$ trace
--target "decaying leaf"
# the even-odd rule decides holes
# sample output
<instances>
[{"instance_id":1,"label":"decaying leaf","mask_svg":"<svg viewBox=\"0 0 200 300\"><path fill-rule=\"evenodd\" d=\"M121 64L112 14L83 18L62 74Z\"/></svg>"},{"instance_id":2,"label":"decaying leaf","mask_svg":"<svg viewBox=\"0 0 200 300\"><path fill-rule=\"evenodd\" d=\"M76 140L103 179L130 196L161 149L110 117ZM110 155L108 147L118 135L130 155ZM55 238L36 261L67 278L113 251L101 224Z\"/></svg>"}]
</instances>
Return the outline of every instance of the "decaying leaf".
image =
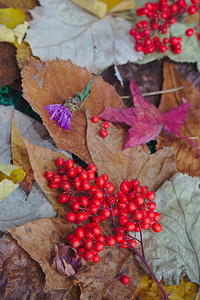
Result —
<instances>
[{"instance_id":1,"label":"decaying leaf","mask_svg":"<svg viewBox=\"0 0 200 300\"><path fill-rule=\"evenodd\" d=\"M190 106L189 101L163 114L160 113L157 108L146 100L142 95L135 83L133 79L132 79L130 84L130 88L133 96L133 101L134 107L123 109L117 109L110 107L105 107L105 110L98 116L106 121L113 122L122 122L127 124L130 128L125 138L124 144L122 150L143 144L155 139L162 129L163 128L168 132L179 136L181 126L182 126Z\"/></svg>"},{"instance_id":2,"label":"decaying leaf","mask_svg":"<svg viewBox=\"0 0 200 300\"><path fill-rule=\"evenodd\" d=\"M126 0L122 1L119 2L118 0L119 3L114 6L112 6L112 9L111 7L110 12L117 12L130 10L136 7L135 0ZM102 0L104 1L106 0Z\"/></svg>"},{"instance_id":3,"label":"decaying leaf","mask_svg":"<svg viewBox=\"0 0 200 300\"><path fill-rule=\"evenodd\" d=\"M6 26L8 28L13 29L18 25L24 22L25 16L23 11L19 9L16 9L11 7L9 8L4 8L0 9L0 24L2 24Z\"/></svg>"},{"instance_id":4,"label":"decaying leaf","mask_svg":"<svg viewBox=\"0 0 200 300\"><path fill-rule=\"evenodd\" d=\"M20 167L12 165L4 164L0 163L0 201L1 201L17 188L19 186L18 182L19 182L24 178L25 174L25 173Z\"/></svg>"},{"instance_id":5,"label":"decaying leaf","mask_svg":"<svg viewBox=\"0 0 200 300\"><path fill-rule=\"evenodd\" d=\"M34 182L31 193L27 196L20 185L13 193L12 193L7 196L0 204L0 231L7 232L6 227L13 227L20 226L30 221L40 218L56 217L56 213L53 209L51 204L40 188L36 182ZM17 125L20 130L22 135L29 138L29 139L37 144L50 148L55 149L55 146L52 145L53 142L49 136L47 131L45 127L40 123L17 111L15 111L15 120ZM9 165L12 159L11 154L10 135L13 106L8 107L1 105L0 108L0 125L1 139L2 143L0 143L0 162L3 162Z\"/></svg>"},{"instance_id":6,"label":"decaying leaf","mask_svg":"<svg viewBox=\"0 0 200 300\"><path fill-rule=\"evenodd\" d=\"M16 39L15 45L17 48L20 44L21 45L23 39L29 26L29 24L26 20L24 23L19 25L13 29L14 36L15 36L17 40Z\"/></svg>"},{"instance_id":7,"label":"decaying leaf","mask_svg":"<svg viewBox=\"0 0 200 300\"><path fill-rule=\"evenodd\" d=\"M199 246L200 206L199 207L200 189L199 187L200 183L198 176L193 178L186 174L176 173L157 190L156 197L157 210L162 216L160 223L162 224L163 230L159 233L155 233L152 231L144 231L143 236L144 246L146 258L151 268L159 280L163 277L166 285L179 284L181 273L185 270L188 277L192 282L199 284L200 272L199 274L200 267L199 263L200 259Z\"/></svg>"},{"instance_id":8,"label":"decaying leaf","mask_svg":"<svg viewBox=\"0 0 200 300\"><path fill-rule=\"evenodd\" d=\"M184 277L183 279L182 277L180 284L171 286L165 286L162 280L161 284L165 291L169 296L169 300L182 300L186 299L191 300L195 300L198 290L198 285L194 283L190 282L187 281L186 277ZM134 295L133 300L159 300L163 298L163 295L159 288L154 280L150 275L145 275L139 285L138 285L136 293Z\"/></svg>"},{"instance_id":9,"label":"decaying leaf","mask_svg":"<svg viewBox=\"0 0 200 300\"><path fill-rule=\"evenodd\" d=\"M87 112L87 120L88 124L87 131L87 145L91 155L93 162L97 165L99 174L107 173L109 175L109 179L115 186L117 191L120 185L123 180L130 180L137 177L141 182L142 185L147 185L150 190L156 190L165 180L170 178L176 170L174 150L171 148L166 148L152 155L148 155L141 146L139 146L127 149L122 152L122 145L123 145L126 132L120 125L113 125L111 122L108 131L108 136L104 139L101 138L98 133L100 129L100 125L92 123L91 117Z\"/></svg>"},{"instance_id":10,"label":"decaying leaf","mask_svg":"<svg viewBox=\"0 0 200 300\"><path fill-rule=\"evenodd\" d=\"M1 0L1 3L9 7L22 10L25 14L25 18L28 22L31 18L30 17L29 10L40 4L39 3L38 0Z\"/></svg>"},{"instance_id":11,"label":"decaying leaf","mask_svg":"<svg viewBox=\"0 0 200 300\"><path fill-rule=\"evenodd\" d=\"M16 53L16 57L18 65L21 70L25 67L24 66L28 65L28 61L32 54L29 46L24 40L20 46L19 44L19 48L18 46Z\"/></svg>"},{"instance_id":12,"label":"decaying leaf","mask_svg":"<svg viewBox=\"0 0 200 300\"><path fill-rule=\"evenodd\" d=\"M1 42L0 45L0 87L11 84L11 83L20 78L20 72L16 62L15 56L16 52L15 47L8 43Z\"/></svg>"},{"instance_id":13,"label":"decaying leaf","mask_svg":"<svg viewBox=\"0 0 200 300\"><path fill-rule=\"evenodd\" d=\"M109 15L102 19L97 18L69 0L57 0L56 2L51 0L40 0L41 6L34 8L31 12L33 19L30 23L30 27L27 32L26 41L30 45L33 55L38 57L42 60L52 60L56 58L63 59L71 59L73 63L86 68L91 72L97 72L101 69L109 65L116 64L122 64L128 61L135 61L143 56L135 50L129 34L129 30L133 25L122 18L115 18ZM38 35L41 38L38 40Z\"/></svg>"},{"instance_id":14,"label":"decaying leaf","mask_svg":"<svg viewBox=\"0 0 200 300\"><path fill-rule=\"evenodd\" d=\"M183 89L172 93L163 95L159 108L159 112L163 113L178 106L182 104L182 95L184 95L191 104L190 109L186 117L184 124L181 129L180 133L185 136L191 139L195 143L198 148L200 148L199 130L200 108L200 95L198 91L188 82L183 79L178 73L174 64L169 62L164 62L164 80L163 89L169 89L181 86L183 86ZM182 139L170 139L163 131L157 138L158 146L157 144L157 149L161 149L164 147L173 145L176 155L177 170L181 172L186 173L192 176L200 176L200 159L197 159L197 151L188 144Z\"/></svg>"},{"instance_id":15,"label":"decaying leaf","mask_svg":"<svg viewBox=\"0 0 200 300\"><path fill-rule=\"evenodd\" d=\"M33 172L32 168L31 167L26 146L24 142L20 132L15 122L14 117L14 113L12 117L11 138L11 148L13 163L14 164L21 167L25 172L26 173L25 177L20 183L20 184L27 195L29 195L30 191L31 191L34 179Z\"/></svg>"},{"instance_id":16,"label":"decaying leaf","mask_svg":"<svg viewBox=\"0 0 200 300\"><path fill-rule=\"evenodd\" d=\"M29 66L25 67L22 72L23 82L23 90L25 99L30 103L32 107L42 118L43 122L59 149L64 149L73 153L80 157L87 163L91 163L92 161L86 145L86 118L83 110L85 106L92 115L96 115L103 111L105 106L112 106L118 108L125 107L121 99L112 86L103 81L100 76L96 78L92 85L91 92L82 108L74 113L70 124L71 128L71 132L60 128L56 121L50 120L50 116L44 108L44 106L51 104L63 104L69 97L73 97L84 89L93 76L85 69L74 65L70 60L66 61L60 60L43 62L32 58L30 61Z\"/></svg>"}]
</instances>

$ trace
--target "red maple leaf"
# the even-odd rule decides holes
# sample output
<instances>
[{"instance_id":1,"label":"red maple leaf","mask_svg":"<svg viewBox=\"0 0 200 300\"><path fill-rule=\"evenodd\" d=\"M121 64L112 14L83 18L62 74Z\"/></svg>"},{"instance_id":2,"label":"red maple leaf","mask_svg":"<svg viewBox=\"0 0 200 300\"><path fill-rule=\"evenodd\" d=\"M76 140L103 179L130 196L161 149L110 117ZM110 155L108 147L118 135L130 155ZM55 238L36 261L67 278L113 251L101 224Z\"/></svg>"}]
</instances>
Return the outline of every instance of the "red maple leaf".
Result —
<instances>
[{"instance_id":1,"label":"red maple leaf","mask_svg":"<svg viewBox=\"0 0 200 300\"><path fill-rule=\"evenodd\" d=\"M183 124L188 111L190 106L189 101L165 113L160 113L156 107L150 103L143 97L135 83L132 79L130 83L130 87L133 97L133 103L134 107L132 107L125 109L118 109L110 107L106 107L99 117L107 121L114 122L123 122L130 126L131 126L125 138L125 141L122 150L142 144L144 144L156 138L160 132L162 128L168 132L182 137L180 134L180 130ZM189 138L183 137L184 138L188 139Z\"/></svg>"}]
</instances>

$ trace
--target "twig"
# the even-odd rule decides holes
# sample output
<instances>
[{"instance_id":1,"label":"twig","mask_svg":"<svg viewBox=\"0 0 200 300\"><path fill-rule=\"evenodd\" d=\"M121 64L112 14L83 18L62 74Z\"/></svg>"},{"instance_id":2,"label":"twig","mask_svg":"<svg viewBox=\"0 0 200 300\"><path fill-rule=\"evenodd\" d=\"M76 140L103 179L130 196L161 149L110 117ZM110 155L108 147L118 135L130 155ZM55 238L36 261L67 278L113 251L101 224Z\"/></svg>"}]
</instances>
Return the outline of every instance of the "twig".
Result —
<instances>
[{"instance_id":1,"label":"twig","mask_svg":"<svg viewBox=\"0 0 200 300\"><path fill-rule=\"evenodd\" d=\"M147 93L143 93L142 96L150 96L155 95L168 93L173 92L184 88L182 87L183 86L172 89L165 90L152 92ZM125 99L127 99L133 96L123 96L120 98Z\"/></svg>"}]
</instances>

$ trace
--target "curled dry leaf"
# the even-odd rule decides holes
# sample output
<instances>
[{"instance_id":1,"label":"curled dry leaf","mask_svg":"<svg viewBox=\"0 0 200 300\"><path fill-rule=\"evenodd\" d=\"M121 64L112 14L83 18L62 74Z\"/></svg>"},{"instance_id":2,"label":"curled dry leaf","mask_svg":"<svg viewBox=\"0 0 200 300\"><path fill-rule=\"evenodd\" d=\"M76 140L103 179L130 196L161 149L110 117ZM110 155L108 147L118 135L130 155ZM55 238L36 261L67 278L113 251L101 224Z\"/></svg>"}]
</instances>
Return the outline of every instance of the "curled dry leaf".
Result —
<instances>
[{"instance_id":1,"label":"curled dry leaf","mask_svg":"<svg viewBox=\"0 0 200 300\"><path fill-rule=\"evenodd\" d=\"M200 118L200 95L198 91L188 82L183 79L178 73L174 64L169 62L164 62L164 79L163 90L183 86L183 89L169 94L164 94L159 107L159 111L163 113L178 106L182 104L182 95L184 95L191 104L190 108L180 132L182 136L183 135L191 139L195 143L198 148L200 148L199 122ZM200 176L200 158L196 159L198 152L188 144L182 139L170 139L163 131L157 138L158 145L156 146L158 150L163 148L161 147L173 146L175 150L176 156L177 170L181 172L186 173L192 176Z\"/></svg>"},{"instance_id":2,"label":"curled dry leaf","mask_svg":"<svg viewBox=\"0 0 200 300\"><path fill-rule=\"evenodd\" d=\"M115 18L108 14L103 20L96 17L72 2L68 0L57 0L56 2L51 0L40 0L41 6L37 7L31 11L34 20L30 22L30 27L27 32L26 41L30 45L33 55L38 57L42 60L52 60L57 57L60 59L71 59L73 63L86 68L91 72L97 72L101 69L109 65L116 64L123 64L129 61L135 61L143 55L134 50L134 43L129 34L132 24L119 17Z\"/></svg>"},{"instance_id":3,"label":"curled dry leaf","mask_svg":"<svg viewBox=\"0 0 200 300\"><path fill-rule=\"evenodd\" d=\"M200 182L198 177L192 178L186 174L176 173L157 190L156 195L157 210L162 216L160 223L162 224L163 230L159 233L148 231L143 232L143 240L146 258L151 268L159 280L163 277L166 285L179 284L181 273L185 270L188 277L192 282L199 284L200 272L199 274L200 267L199 263L200 259L199 244L200 209L199 205L200 191Z\"/></svg>"},{"instance_id":4,"label":"curled dry leaf","mask_svg":"<svg viewBox=\"0 0 200 300\"><path fill-rule=\"evenodd\" d=\"M198 285L194 283L190 282L187 281L186 277L184 277L183 279L182 277L180 284L177 285L167 286L164 285L163 280L161 280L161 284L165 291L169 296L170 300L181 300L186 299L195 300L196 295L198 291ZM158 300L162 299L163 295L157 285L153 278L149 275L145 275L142 279L139 285L138 285L136 293L134 295L133 300Z\"/></svg>"},{"instance_id":5,"label":"curled dry leaf","mask_svg":"<svg viewBox=\"0 0 200 300\"><path fill-rule=\"evenodd\" d=\"M19 166L24 170L26 174L24 179L20 182L20 183L27 196L31 191L34 179L33 172L29 159L27 149L20 132L15 122L14 115L13 113L12 117L11 134L11 150L12 154L13 164Z\"/></svg>"},{"instance_id":6,"label":"curled dry leaf","mask_svg":"<svg viewBox=\"0 0 200 300\"><path fill-rule=\"evenodd\" d=\"M99 136L99 130L100 128L99 123L95 124L91 122L91 117L87 111L86 113L88 125L87 130L87 145L93 161L97 165L99 174L106 173L109 175L109 179L115 186L118 191L120 184L123 180L130 180L137 177L141 182L142 185L147 185L149 189L155 190L162 185L165 180L170 178L172 174L176 171L175 157L173 148L166 148L157 152L156 154L149 155L143 150L142 145L121 151L123 145L126 132L120 125L113 125L111 122L108 131L108 136L104 139Z\"/></svg>"},{"instance_id":7,"label":"curled dry leaf","mask_svg":"<svg viewBox=\"0 0 200 300\"><path fill-rule=\"evenodd\" d=\"M75 253L76 253L75 249L74 249L69 246L68 246L63 243L56 245L55 246L55 256L53 260L52 267L57 270L61 274L69 277L75 275L80 268L81 268L82 264L81 260L76 260L75 257Z\"/></svg>"},{"instance_id":8,"label":"curled dry leaf","mask_svg":"<svg viewBox=\"0 0 200 300\"><path fill-rule=\"evenodd\" d=\"M76 94L84 89L93 76L85 69L74 65L70 60L66 61L61 60L42 62L36 59L32 58L28 66L25 67L22 72L23 82L23 90L25 99L29 102L32 107L42 118L43 122L59 149L64 149L75 154L88 163L92 162L86 143L86 118L83 110L85 106L93 116L103 111L105 106L111 106L120 108L124 107L121 99L112 86L103 81L101 77L96 78L92 85L91 92L84 104L82 109L79 110L74 113L70 124L71 128L71 132L65 130L59 127L56 121L49 120L50 116L44 108L44 106L51 104L62 104L67 98L76 96Z\"/></svg>"}]
</instances>

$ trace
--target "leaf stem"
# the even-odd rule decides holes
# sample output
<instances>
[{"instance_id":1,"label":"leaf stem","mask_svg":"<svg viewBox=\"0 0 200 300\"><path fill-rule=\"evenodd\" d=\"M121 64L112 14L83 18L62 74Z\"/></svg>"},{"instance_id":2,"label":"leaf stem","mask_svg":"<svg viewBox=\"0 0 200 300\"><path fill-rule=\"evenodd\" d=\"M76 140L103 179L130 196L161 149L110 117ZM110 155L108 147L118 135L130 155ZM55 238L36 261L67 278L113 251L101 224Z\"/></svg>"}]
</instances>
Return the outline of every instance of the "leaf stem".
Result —
<instances>
[{"instance_id":1,"label":"leaf stem","mask_svg":"<svg viewBox=\"0 0 200 300\"><path fill-rule=\"evenodd\" d=\"M183 89L183 87L181 86L176 88L170 89L159 91L151 92L147 93L143 93L142 96L150 96L155 95L168 93L177 91L178 90ZM122 99L127 99L133 96L121 96Z\"/></svg>"}]
</instances>

